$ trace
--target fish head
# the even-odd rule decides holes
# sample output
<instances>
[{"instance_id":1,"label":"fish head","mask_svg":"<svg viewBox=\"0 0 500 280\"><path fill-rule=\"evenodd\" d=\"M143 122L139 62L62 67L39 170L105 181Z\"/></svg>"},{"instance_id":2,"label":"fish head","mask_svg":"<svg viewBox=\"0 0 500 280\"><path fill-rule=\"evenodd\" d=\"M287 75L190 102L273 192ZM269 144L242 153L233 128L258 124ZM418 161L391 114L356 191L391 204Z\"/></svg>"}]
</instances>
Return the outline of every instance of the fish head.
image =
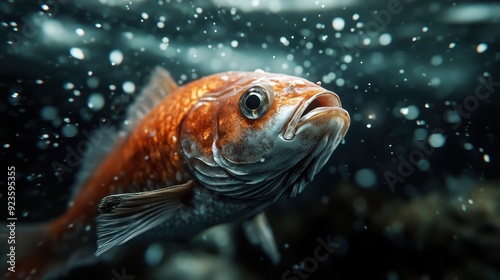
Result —
<instances>
[{"instance_id":1,"label":"fish head","mask_svg":"<svg viewBox=\"0 0 500 280\"><path fill-rule=\"evenodd\" d=\"M334 93L323 88L319 85L298 77L260 72L233 72L219 78L228 80L216 90L203 96L198 103L188 114L183 122L181 133L181 141L184 155L189 166L194 175L204 186L221 194L235 198L261 200L275 200L281 197L293 197L300 193L327 161L346 133L350 124L349 114L342 108L339 97Z\"/></svg>"}]
</instances>

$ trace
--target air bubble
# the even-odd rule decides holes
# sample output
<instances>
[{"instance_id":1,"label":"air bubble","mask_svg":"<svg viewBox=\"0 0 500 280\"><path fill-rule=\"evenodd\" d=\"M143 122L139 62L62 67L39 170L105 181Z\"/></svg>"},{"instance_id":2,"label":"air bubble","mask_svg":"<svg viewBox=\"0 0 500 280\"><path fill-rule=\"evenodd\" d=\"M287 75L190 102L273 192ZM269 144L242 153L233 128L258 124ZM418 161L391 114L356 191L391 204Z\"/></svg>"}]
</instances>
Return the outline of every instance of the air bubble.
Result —
<instances>
[{"instance_id":1,"label":"air bubble","mask_svg":"<svg viewBox=\"0 0 500 280\"><path fill-rule=\"evenodd\" d=\"M428 141L429 145L430 145L435 148L437 148L442 147L445 143L446 139L444 135L440 133L434 133L429 136Z\"/></svg>"},{"instance_id":2,"label":"air bubble","mask_svg":"<svg viewBox=\"0 0 500 280\"><path fill-rule=\"evenodd\" d=\"M338 18L334 18L332 22L332 26L335 30L339 31L343 30L345 26L345 22L343 18L337 17Z\"/></svg>"},{"instance_id":3,"label":"air bubble","mask_svg":"<svg viewBox=\"0 0 500 280\"><path fill-rule=\"evenodd\" d=\"M61 127L61 133L64 137L69 138L73 137L77 134L78 130L78 129L75 125L71 124L67 124Z\"/></svg>"},{"instance_id":4,"label":"air bubble","mask_svg":"<svg viewBox=\"0 0 500 280\"><path fill-rule=\"evenodd\" d=\"M358 185L364 188L370 188L375 186L377 179L377 177L374 171L370 169L366 168L365 169L361 169L356 172L355 176L355 180Z\"/></svg>"},{"instance_id":5,"label":"air bubble","mask_svg":"<svg viewBox=\"0 0 500 280\"><path fill-rule=\"evenodd\" d=\"M481 53L485 52L488 48L488 45L484 43L480 43L482 44L477 45L476 50L477 53Z\"/></svg>"},{"instance_id":6,"label":"air bubble","mask_svg":"<svg viewBox=\"0 0 500 280\"><path fill-rule=\"evenodd\" d=\"M123 60L123 53L119 50L113 50L109 55L109 59L111 63L111 65L115 66L121 64Z\"/></svg>"},{"instance_id":7,"label":"air bubble","mask_svg":"<svg viewBox=\"0 0 500 280\"><path fill-rule=\"evenodd\" d=\"M86 57L85 56L83 52L80 48L79 48L74 47L70 49L70 52L71 56L72 56L77 59L82 60Z\"/></svg>"},{"instance_id":8,"label":"air bubble","mask_svg":"<svg viewBox=\"0 0 500 280\"><path fill-rule=\"evenodd\" d=\"M127 81L123 83L122 88L124 92L129 93L134 93L135 89L135 85L134 83L130 81Z\"/></svg>"},{"instance_id":9,"label":"air bubble","mask_svg":"<svg viewBox=\"0 0 500 280\"><path fill-rule=\"evenodd\" d=\"M104 97L100 94L98 93L94 93L89 96L87 104L89 108L95 111L97 111L103 108L105 101Z\"/></svg>"}]
</instances>

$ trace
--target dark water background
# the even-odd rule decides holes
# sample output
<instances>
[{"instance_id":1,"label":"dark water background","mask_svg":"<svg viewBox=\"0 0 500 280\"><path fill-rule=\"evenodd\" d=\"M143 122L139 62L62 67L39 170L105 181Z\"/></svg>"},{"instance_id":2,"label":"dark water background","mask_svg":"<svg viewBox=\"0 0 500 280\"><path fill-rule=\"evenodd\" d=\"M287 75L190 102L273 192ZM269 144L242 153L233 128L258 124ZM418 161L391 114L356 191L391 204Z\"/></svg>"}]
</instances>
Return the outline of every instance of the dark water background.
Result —
<instances>
[{"instance_id":1,"label":"dark water background","mask_svg":"<svg viewBox=\"0 0 500 280\"><path fill-rule=\"evenodd\" d=\"M499 136L500 82L499 67L500 5L494 2L454 1L284 1L241 1L235 0L191 1L135 1L105 0L97 1L56 0L50 1L3 1L0 5L0 83L1 153L4 166L15 165L17 180L17 213L21 220L33 222L50 220L64 212L78 168L63 174L60 181L52 167L53 161L64 163L70 149L87 140L84 132L96 128L102 119L111 119L118 127L123 118L123 109L144 84L153 68L161 64L181 84L209 74L231 70L251 71L257 69L294 75L317 81L340 96L344 107L351 114L352 122L344 143L337 148L328 164L300 197L280 203L267 211L283 258L278 266L273 266L260 250L249 245L238 227L232 226L215 229L189 244L150 244L127 248L121 256L94 266L75 269L65 279L114 279L122 269L137 279L350 279L364 277L378 279L500 279L500 163ZM339 245L325 261L314 259L315 248L329 237ZM6 174L0 180L5 187Z\"/></svg>"}]
</instances>

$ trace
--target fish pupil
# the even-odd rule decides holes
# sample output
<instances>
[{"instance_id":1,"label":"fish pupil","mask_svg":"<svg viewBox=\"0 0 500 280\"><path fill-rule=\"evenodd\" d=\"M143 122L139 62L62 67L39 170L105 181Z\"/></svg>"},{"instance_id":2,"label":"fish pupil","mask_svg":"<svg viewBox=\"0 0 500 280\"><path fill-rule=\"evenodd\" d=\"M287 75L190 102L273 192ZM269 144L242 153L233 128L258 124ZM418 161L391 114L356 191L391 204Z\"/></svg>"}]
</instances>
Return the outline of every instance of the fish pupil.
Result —
<instances>
[{"instance_id":1,"label":"fish pupil","mask_svg":"<svg viewBox=\"0 0 500 280\"><path fill-rule=\"evenodd\" d=\"M245 105L248 109L253 110L255 110L259 108L261 104L261 99L257 94L253 93L249 94L245 101Z\"/></svg>"}]
</instances>

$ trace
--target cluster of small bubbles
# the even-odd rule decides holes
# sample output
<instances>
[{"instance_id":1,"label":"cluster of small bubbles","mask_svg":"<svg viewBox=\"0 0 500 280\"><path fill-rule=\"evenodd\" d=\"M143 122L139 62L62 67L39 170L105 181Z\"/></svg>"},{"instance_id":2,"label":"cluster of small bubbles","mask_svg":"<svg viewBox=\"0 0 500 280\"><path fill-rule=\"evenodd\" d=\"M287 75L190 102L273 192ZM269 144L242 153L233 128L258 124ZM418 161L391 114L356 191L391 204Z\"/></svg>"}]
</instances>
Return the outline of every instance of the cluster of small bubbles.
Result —
<instances>
[{"instance_id":1,"label":"cluster of small bubbles","mask_svg":"<svg viewBox=\"0 0 500 280\"><path fill-rule=\"evenodd\" d=\"M85 58L84 51L83 53L82 49L76 47L72 47L70 50L70 55L77 59L82 60Z\"/></svg>"},{"instance_id":2,"label":"cluster of small bubbles","mask_svg":"<svg viewBox=\"0 0 500 280\"><path fill-rule=\"evenodd\" d=\"M122 63L124 56L123 58L123 53L119 50L112 50L109 55L109 59L111 63L112 66L120 65Z\"/></svg>"},{"instance_id":3,"label":"cluster of small bubbles","mask_svg":"<svg viewBox=\"0 0 500 280\"><path fill-rule=\"evenodd\" d=\"M42 178L42 174L35 174L33 173L27 176L26 177L27 181L31 181L30 182L35 180L38 179Z\"/></svg>"},{"instance_id":4,"label":"cluster of small bubbles","mask_svg":"<svg viewBox=\"0 0 500 280\"><path fill-rule=\"evenodd\" d=\"M332 48L326 48L325 50L325 54L329 56L334 56L336 55L336 51Z\"/></svg>"},{"instance_id":5,"label":"cluster of small bubbles","mask_svg":"<svg viewBox=\"0 0 500 280\"><path fill-rule=\"evenodd\" d=\"M66 124L61 127L61 132L62 136L67 137L65 138L70 138L75 136L78 132L78 127L73 124Z\"/></svg>"},{"instance_id":6,"label":"cluster of small bubbles","mask_svg":"<svg viewBox=\"0 0 500 280\"><path fill-rule=\"evenodd\" d=\"M366 168L357 171L355 175L355 180L358 185L364 188L369 188L374 187L377 181L377 177L375 172L372 169Z\"/></svg>"},{"instance_id":7,"label":"cluster of small bubbles","mask_svg":"<svg viewBox=\"0 0 500 280\"><path fill-rule=\"evenodd\" d=\"M285 37L281 37L280 40L280 41L284 46L288 46L290 44L289 40Z\"/></svg>"},{"instance_id":8,"label":"cluster of small bubbles","mask_svg":"<svg viewBox=\"0 0 500 280\"><path fill-rule=\"evenodd\" d=\"M87 102L87 106L91 109L95 111L97 111L103 108L105 101L105 100L102 94L98 93L92 93L89 97Z\"/></svg>"},{"instance_id":9,"label":"cluster of small bubbles","mask_svg":"<svg viewBox=\"0 0 500 280\"><path fill-rule=\"evenodd\" d=\"M162 22L160 18L160 21L157 22L157 26L160 30L161 29L165 27L165 24L163 20Z\"/></svg>"},{"instance_id":10,"label":"cluster of small bubbles","mask_svg":"<svg viewBox=\"0 0 500 280\"><path fill-rule=\"evenodd\" d=\"M429 145L435 148L437 148L441 147L445 144L446 140L445 136L441 133L434 133L429 136L428 141Z\"/></svg>"},{"instance_id":11,"label":"cluster of small bubbles","mask_svg":"<svg viewBox=\"0 0 500 280\"><path fill-rule=\"evenodd\" d=\"M481 43L477 45L476 50L477 53L481 53L485 52L488 48L488 45L485 43Z\"/></svg>"},{"instance_id":12,"label":"cluster of small bubbles","mask_svg":"<svg viewBox=\"0 0 500 280\"><path fill-rule=\"evenodd\" d=\"M316 29L320 30L325 29L325 25L321 23L317 23L316 25Z\"/></svg>"},{"instance_id":13,"label":"cluster of small bubbles","mask_svg":"<svg viewBox=\"0 0 500 280\"><path fill-rule=\"evenodd\" d=\"M164 51L168 48L169 44L169 38L167 37L163 37L162 40L162 44L161 42L159 46L162 51Z\"/></svg>"},{"instance_id":14,"label":"cluster of small bubbles","mask_svg":"<svg viewBox=\"0 0 500 280\"><path fill-rule=\"evenodd\" d=\"M400 111L400 112L406 119L411 120L415 120L419 115L419 108L413 105L409 105L411 106L401 108Z\"/></svg>"},{"instance_id":15,"label":"cluster of small bubbles","mask_svg":"<svg viewBox=\"0 0 500 280\"><path fill-rule=\"evenodd\" d=\"M333 72L329 72L328 74L323 76L322 79L323 82L328 84L332 82L336 78L336 74Z\"/></svg>"},{"instance_id":16,"label":"cluster of small bubbles","mask_svg":"<svg viewBox=\"0 0 500 280\"><path fill-rule=\"evenodd\" d=\"M130 94L135 92L135 84L131 81L126 81L122 84L122 88L125 93L129 93Z\"/></svg>"}]
</instances>

